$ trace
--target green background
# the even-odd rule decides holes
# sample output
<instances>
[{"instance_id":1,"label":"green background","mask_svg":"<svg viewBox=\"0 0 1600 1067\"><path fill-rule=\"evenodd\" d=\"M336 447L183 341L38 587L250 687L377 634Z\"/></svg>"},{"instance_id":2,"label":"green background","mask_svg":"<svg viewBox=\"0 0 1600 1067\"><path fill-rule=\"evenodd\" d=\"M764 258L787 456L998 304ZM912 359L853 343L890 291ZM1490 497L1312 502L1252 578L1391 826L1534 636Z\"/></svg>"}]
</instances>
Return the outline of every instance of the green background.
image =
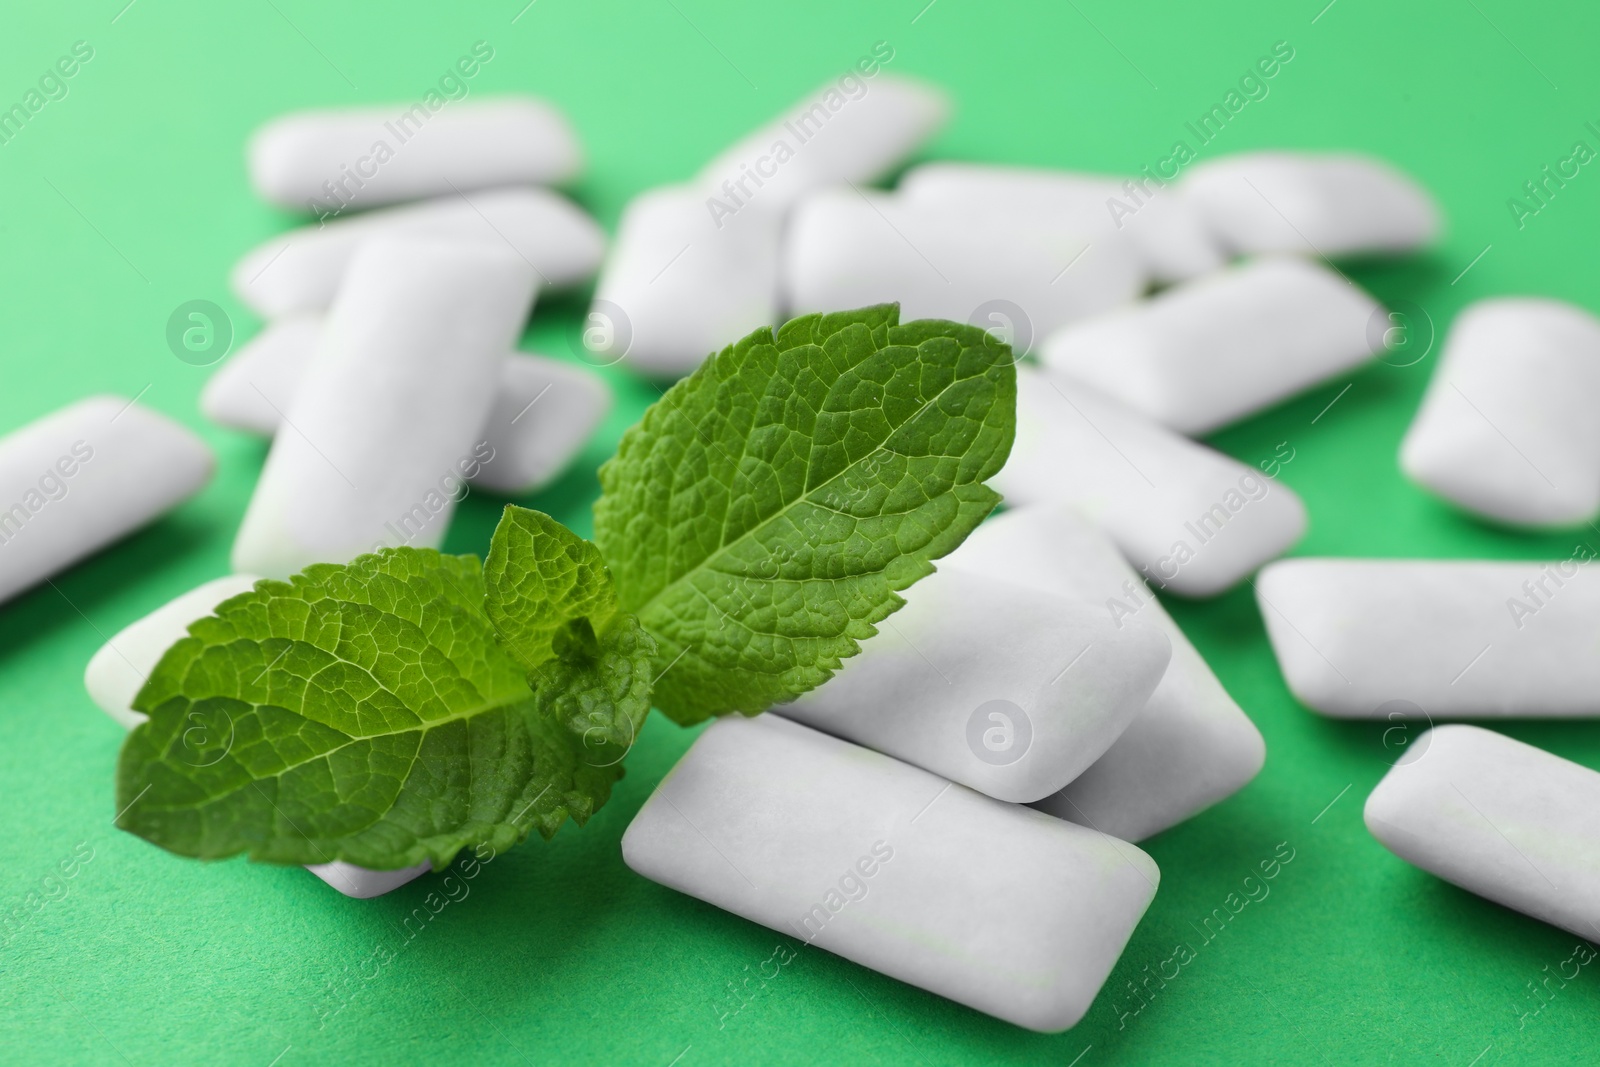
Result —
<instances>
[{"instance_id":1,"label":"green background","mask_svg":"<svg viewBox=\"0 0 1600 1067\"><path fill-rule=\"evenodd\" d=\"M1145 845L1162 869L1161 891L1083 1024L1056 1037L1027 1033L819 952L804 952L725 1023L727 985L761 968L779 936L630 874L618 854L620 832L693 735L653 718L613 802L588 826L498 857L417 938L369 977L437 876L372 902L348 901L302 870L182 861L112 828L112 768L122 733L83 694L81 670L107 634L222 572L265 447L202 422L195 399L209 371L175 360L163 341L168 313L190 298L221 302L244 339L258 326L225 288L232 261L292 220L257 203L245 184L241 146L256 124L291 108L414 99L478 39L496 49L472 91L535 91L571 114L592 160L575 193L609 227L633 192L686 177L715 151L886 40L896 51L887 69L940 81L956 99L956 118L924 155L1125 172L1154 161L1276 41L1288 40L1296 56L1202 154L1268 146L1362 149L1395 161L1435 191L1448 215L1448 234L1427 256L1349 271L1381 298L1414 300L1441 332L1464 303L1490 295L1537 292L1593 306L1600 176L1589 166L1519 231L1505 201L1600 119L1594 6L1472 0L1396 5L1357 0L1156 5L828 0L783 6L692 0L331 5L299 0L8 3L0 31L0 103L10 104L80 38L96 55L0 156L0 432L97 390L133 396L197 429L218 453L220 474L196 500L129 540L0 609L0 798L5 822L0 911L21 917L0 958L0 1062L301 1064L314 1062L1063 1064L1360 1062L1535 1063L1594 1059L1600 977L1585 970L1534 1017L1530 987L1570 956L1573 937L1480 900L1400 863L1364 831L1359 809L1407 737L1310 715L1286 693L1248 586L1206 603L1172 602L1173 613L1268 740L1267 768L1239 795ZM1218 435L1215 444L1251 464L1293 448L1282 476L1311 510L1301 554L1564 558L1600 530L1525 537L1457 516L1401 480L1394 453L1438 352L1410 367L1376 365ZM574 472L531 502L587 533L597 465L654 392L616 368L617 410ZM1296 857L1213 943L1201 945L1192 927L1283 841ZM1516 723L1507 733L1600 767L1600 730L1590 724ZM1196 958L1127 1024L1125 982L1168 957L1181 939L1198 945ZM564 354L584 303L571 297L542 304L523 347ZM482 552L502 501L474 494L459 511L447 548ZM32 895L76 848L94 853L55 900Z\"/></svg>"}]
</instances>

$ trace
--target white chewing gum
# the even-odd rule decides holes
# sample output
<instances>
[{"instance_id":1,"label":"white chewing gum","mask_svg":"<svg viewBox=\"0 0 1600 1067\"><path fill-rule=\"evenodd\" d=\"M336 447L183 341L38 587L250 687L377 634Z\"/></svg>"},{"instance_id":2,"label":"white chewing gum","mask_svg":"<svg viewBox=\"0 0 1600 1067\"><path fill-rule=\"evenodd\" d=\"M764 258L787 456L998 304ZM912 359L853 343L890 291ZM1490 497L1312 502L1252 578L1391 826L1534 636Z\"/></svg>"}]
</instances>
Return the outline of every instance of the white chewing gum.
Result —
<instances>
[{"instance_id":1,"label":"white chewing gum","mask_svg":"<svg viewBox=\"0 0 1600 1067\"><path fill-rule=\"evenodd\" d=\"M444 101L432 109L425 103L299 111L270 121L252 135L247 152L251 183L263 200L283 208L321 214L517 183L557 184L574 178L582 168L582 152L567 118L548 102L523 94L474 100Z\"/></svg>"},{"instance_id":2,"label":"white chewing gum","mask_svg":"<svg viewBox=\"0 0 1600 1067\"><path fill-rule=\"evenodd\" d=\"M1369 361L1381 348L1386 321L1381 306L1338 274L1310 261L1291 256L1256 260L1164 290L1149 300L1065 327L1044 339L1040 357L1047 367L1091 385L1179 433L1200 436L1252 414Z\"/></svg>"},{"instance_id":3,"label":"white chewing gum","mask_svg":"<svg viewBox=\"0 0 1600 1067\"><path fill-rule=\"evenodd\" d=\"M1504 717L1583 717L1600 715L1600 577L1588 564L1595 554L1591 552L1559 562L1300 558L1273 563L1258 576L1257 594L1269 638L1289 688L1302 703L1323 714L1343 718Z\"/></svg>"},{"instance_id":4,"label":"white chewing gum","mask_svg":"<svg viewBox=\"0 0 1600 1067\"><path fill-rule=\"evenodd\" d=\"M334 861L326 864L306 865L305 869L346 896L355 899L371 899L388 893L431 871L431 864L426 861L414 867L392 870L372 870L342 861Z\"/></svg>"},{"instance_id":5,"label":"white chewing gum","mask_svg":"<svg viewBox=\"0 0 1600 1067\"><path fill-rule=\"evenodd\" d=\"M1440 211L1430 194L1412 179L1383 161L1357 154L1322 154L1266 151L1236 154L1197 164L1180 179L1176 191L1195 206L1209 227L1224 244L1241 254L1285 252L1319 256L1383 255L1411 252L1433 241L1441 227Z\"/></svg>"},{"instance_id":6,"label":"white chewing gum","mask_svg":"<svg viewBox=\"0 0 1600 1067\"><path fill-rule=\"evenodd\" d=\"M1107 751L1059 791L1032 805L1036 808L1129 841L1140 841L1187 819L1245 787L1263 767L1266 751L1260 732L1223 687L1193 645L1105 535L1081 513L1067 506L1036 505L1013 509L988 519L940 564L1091 604L1115 628L1144 624L1160 628L1171 641L1171 661L1147 703Z\"/></svg>"},{"instance_id":7,"label":"white chewing gum","mask_svg":"<svg viewBox=\"0 0 1600 1067\"><path fill-rule=\"evenodd\" d=\"M468 481L488 491L510 495L521 495L538 491L564 474L600 425L612 406L612 391L598 375L580 365L532 354L514 353L503 358L490 415L482 430L482 438L490 447L490 455Z\"/></svg>"},{"instance_id":8,"label":"white chewing gum","mask_svg":"<svg viewBox=\"0 0 1600 1067\"><path fill-rule=\"evenodd\" d=\"M215 461L208 447L191 431L163 415L119 396L99 395L76 402L0 437L0 604L163 515L204 488L215 470Z\"/></svg>"},{"instance_id":9,"label":"white chewing gum","mask_svg":"<svg viewBox=\"0 0 1600 1067\"><path fill-rule=\"evenodd\" d=\"M437 548L463 487L460 477L478 456L474 443L488 418L502 359L520 333L537 285L532 268L511 250L474 243L407 240L374 242L361 249L325 327L319 350L285 417L289 431L276 436L237 537L232 556L235 570L283 579L314 562L342 563L378 547L400 543Z\"/></svg>"},{"instance_id":10,"label":"white chewing gum","mask_svg":"<svg viewBox=\"0 0 1600 1067\"><path fill-rule=\"evenodd\" d=\"M1591 940L1600 939L1600 827L1593 815L1600 807L1600 773L1490 730L1457 724L1435 727L1420 737L1370 794L1364 809L1364 820L1371 834L1399 858L1480 896Z\"/></svg>"},{"instance_id":11,"label":"white chewing gum","mask_svg":"<svg viewBox=\"0 0 1600 1067\"><path fill-rule=\"evenodd\" d=\"M622 838L624 862L645 877L877 971L1028 1029L1055 1033L1075 1025L1086 1012L1156 892L1159 873L1154 862L1137 847L1021 806L1005 804L906 764L770 714L748 719L735 715L710 725L646 802Z\"/></svg>"},{"instance_id":12,"label":"white chewing gum","mask_svg":"<svg viewBox=\"0 0 1600 1067\"><path fill-rule=\"evenodd\" d=\"M1550 299L1504 298L1477 302L1460 313L1452 326L1423 402L1401 445L1400 467L1413 482L1464 508L1496 521L1527 527L1556 527L1591 521L1600 511L1600 341L1600 319L1579 308Z\"/></svg>"},{"instance_id":13,"label":"white chewing gum","mask_svg":"<svg viewBox=\"0 0 1600 1067\"><path fill-rule=\"evenodd\" d=\"M1139 572L1162 588L1183 596L1210 596L1222 592L1289 548L1306 529L1306 509L1291 489L1240 462L1176 434L1076 381L1018 366L1018 434L1007 464L990 482L1013 505L1051 503L1075 506L1104 529Z\"/></svg>"},{"instance_id":14,"label":"white chewing gum","mask_svg":"<svg viewBox=\"0 0 1600 1067\"><path fill-rule=\"evenodd\" d=\"M824 190L807 197L793 211L785 240L783 277L788 311L797 314L899 301L902 321L934 317L998 329L1021 357L1035 341L1064 324L1129 302L1146 289L1145 267L1125 236L1089 233L1067 221L991 209L920 204L895 195L845 188Z\"/></svg>"},{"instance_id":15,"label":"white chewing gum","mask_svg":"<svg viewBox=\"0 0 1600 1067\"><path fill-rule=\"evenodd\" d=\"M1133 621L1120 625L1094 606L942 563L939 570L903 592L907 605L890 617L830 681L776 712L794 720L895 757L1004 801L1029 802L1048 797L1079 775L1117 741L1144 706L1166 670L1172 649L1160 628Z\"/></svg>"},{"instance_id":16,"label":"white chewing gum","mask_svg":"<svg viewBox=\"0 0 1600 1067\"><path fill-rule=\"evenodd\" d=\"M365 243L381 238L471 241L513 251L534 270L542 287L561 288L584 282L598 270L605 248L604 233L593 219L568 199L543 188L499 188L375 211L289 231L258 245L238 262L230 274L230 288L243 303L265 318L325 310L332 303L352 258Z\"/></svg>"},{"instance_id":17,"label":"white chewing gum","mask_svg":"<svg viewBox=\"0 0 1600 1067\"><path fill-rule=\"evenodd\" d=\"M624 209L615 243L601 273L583 337L598 359L623 363L647 375L670 377L690 372L710 354L778 320L778 258L784 216L767 205L755 203L726 218L708 212L704 193L697 186L660 186L635 197Z\"/></svg>"},{"instance_id":18,"label":"white chewing gum","mask_svg":"<svg viewBox=\"0 0 1600 1067\"><path fill-rule=\"evenodd\" d=\"M200 393L200 410L209 420L223 427L270 437L275 434L292 402L323 333L324 316L319 313L300 313L267 322L259 333L242 344L213 372Z\"/></svg>"},{"instance_id":19,"label":"white chewing gum","mask_svg":"<svg viewBox=\"0 0 1600 1067\"><path fill-rule=\"evenodd\" d=\"M741 211L747 206L758 205L780 215L799 198L819 188L847 183L868 183L885 176L931 138L947 121L951 105L943 92L924 82L882 72L823 85L769 124L750 133L709 161L694 182L726 209Z\"/></svg>"},{"instance_id":20,"label":"white chewing gum","mask_svg":"<svg viewBox=\"0 0 1600 1067\"><path fill-rule=\"evenodd\" d=\"M480 435L484 453L463 474L472 485L492 492L521 495L537 491L563 474L611 409L612 395L604 381L596 374L576 364L530 353L514 352L502 358L493 407ZM201 408L208 418L222 426L268 436L276 434L321 340L323 317L303 314L275 321L244 345L214 373L202 391Z\"/></svg>"},{"instance_id":21,"label":"white chewing gum","mask_svg":"<svg viewBox=\"0 0 1600 1067\"><path fill-rule=\"evenodd\" d=\"M912 203L1009 211L1026 218L1051 221L1090 235L1126 233L1154 281L1165 283L1178 282L1220 270L1226 258L1193 206L1155 177L1123 179L1104 175L970 163L934 162L913 167L902 177L895 190Z\"/></svg>"}]
</instances>

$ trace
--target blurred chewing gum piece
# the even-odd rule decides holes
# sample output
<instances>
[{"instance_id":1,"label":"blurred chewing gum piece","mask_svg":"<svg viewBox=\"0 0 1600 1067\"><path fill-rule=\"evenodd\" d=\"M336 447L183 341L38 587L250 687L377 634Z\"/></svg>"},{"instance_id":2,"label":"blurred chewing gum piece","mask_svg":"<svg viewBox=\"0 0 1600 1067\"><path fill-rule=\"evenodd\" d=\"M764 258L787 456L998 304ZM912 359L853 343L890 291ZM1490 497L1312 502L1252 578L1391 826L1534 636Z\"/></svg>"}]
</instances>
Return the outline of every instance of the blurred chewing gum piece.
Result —
<instances>
[{"instance_id":1,"label":"blurred chewing gum piece","mask_svg":"<svg viewBox=\"0 0 1600 1067\"><path fill-rule=\"evenodd\" d=\"M1474 303L1457 316L1445 341L1443 352L1421 406L1400 447L1400 466L1413 482L1472 512L1503 523L1536 528L1568 526L1592 520L1600 510L1600 322L1582 309L1550 299L1502 298Z\"/></svg>"},{"instance_id":2,"label":"blurred chewing gum piece","mask_svg":"<svg viewBox=\"0 0 1600 1067\"><path fill-rule=\"evenodd\" d=\"M208 447L191 431L163 415L120 396L100 395L82 399L0 437L0 604L163 515L204 488L215 470L215 461Z\"/></svg>"},{"instance_id":3,"label":"blurred chewing gum piece","mask_svg":"<svg viewBox=\"0 0 1600 1067\"><path fill-rule=\"evenodd\" d=\"M1030 221L1046 219L1088 235L1110 235L1125 232L1154 280L1164 283L1181 281L1221 269L1225 258L1194 206L1153 176L1119 179L1112 176L971 163L931 162L912 167L900 180L895 190L910 203L1007 211Z\"/></svg>"},{"instance_id":4,"label":"blurred chewing gum piece","mask_svg":"<svg viewBox=\"0 0 1600 1067\"><path fill-rule=\"evenodd\" d=\"M1201 435L1255 413L1364 363L1380 350L1387 321L1381 305L1335 272L1308 260L1287 256L1256 260L1170 288L1146 301L1065 327L1045 339L1040 357L1047 367L1087 383L1168 427L1186 435Z\"/></svg>"},{"instance_id":5,"label":"blurred chewing gum piece","mask_svg":"<svg viewBox=\"0 0 1600 1067\"><path fill-rule=\"evenodd\" d=\"M517 253L535 273L542 287L560 288L577 284L595 274L605 249L605 235L596 222L567 198L543 188L500 188L380 210L292 230L264 242L245 255L230 272L230 288L243 303L265 318L325 310L333 301L349 264L363 244L376 239L429 239L478 242Z\"/></svg>"},{"instance_id":6,"label":"blurred chewing gum piece","mask_svg":"<svg viewBox=\"0 0 1600 1067\"><path fill-rule=\"evenodd\" d=\"M939 131L950 116L950 104L944 92L925 82L882 72L880 64L893 58L893 48L881 41L873 56L863 58L857 69L816 89L776 119L745 136L705 164L694 183L706 191L708 210L719 218L726 212L739 212L748 204L761 203L780 214L806 193L835 184L871 182L885 176Z\"/></svg>"},{"instance_id":7,"label":"blurred chewing gum piece","mask_svg":"<svg viewBox=\"0 0 1600 1067\"><path fill-rule=\"evenodd\" d=\"M788 308L797 314L899 301L903 320L941 318L988 328L999 326L1019 357L1028 353L1036 339L1067 323L1130 302L1145 291L1146 268L1126 235L1086 232L1070 219L975 206L917 202L901 196L836 187L809 196L793 210L785 243L783 276Z\"/></svg>"},{"instance_id":8,"label":"blurred chewing gum piece","mask_svg":"<svg viewBox=\"0 0 1600 1067\"><path fill-rule=\"evenodd\" d=\"M1431 242L1441 230L1441 213L1426 189L1386 162L1361 154L1264 151L1226 156L1197 164L1179 180L1177 192L1192 203L1218 239L1238 254L1289 253L1327 257L1398 254L1413 251Z\"/></svg>"},{"instance_id":9,"label":"blurred chewing gum piece","mask_svg":"<svg viewBox=\"0 0 1600 1067\"><path fill-rule=\"evenodd\" d=\"M582 168L582 152L566 117L549 102L530 96L511 95L478 99L423 101L388 106L305 110L271 120L252 135L247 151L250 180L258 195L275 206L324 216L347 210L518 183L554 184L573 179Z\"/></svg>"}]
</instances>

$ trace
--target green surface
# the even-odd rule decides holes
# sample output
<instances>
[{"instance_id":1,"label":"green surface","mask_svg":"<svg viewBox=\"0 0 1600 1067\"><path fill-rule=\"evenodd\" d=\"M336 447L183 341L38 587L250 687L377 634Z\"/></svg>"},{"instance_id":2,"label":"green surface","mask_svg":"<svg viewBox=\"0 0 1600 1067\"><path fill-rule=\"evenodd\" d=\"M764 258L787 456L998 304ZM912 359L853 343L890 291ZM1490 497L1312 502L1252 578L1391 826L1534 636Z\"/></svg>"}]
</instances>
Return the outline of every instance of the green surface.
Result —
<instances>
[{"instance_id":1,"label":"green surface","mask_svg":"<svg viewBox=\"0 0 1600 1067\"><path fill-rule=\"evenodd\" d=\"M1053 1038L1027 1033L815 951L802 951L734 1015L729 986L762 969L780 937L629 874L616 847L627 820L693 736L653 716L613 802L588 825L368 903L344 899L302 870L179 860L111 827L118 730L82 693L81 668L107 634L219 573L265 449L202 423L194 402L208 371L173 359L162 337L170 310L192 298L221 302L244 338L256 327L226 291L225 271L241 253L288 222L249 195L240 162L243 139L258 122L292 107L415 98L479 38L496 48L473 91L532 89L568 109L592 156L578 194L609 226L631 192L690 174L712 152L887 39L896 51L887 69L937 78L955 94L959 114L928 154L1125 171L1154 161L1278 39L1296 56L1202 154L1262 146L1361 148L1395 160L1433 188L1449 212L1449 234L1430 256L1351 274L1382 297L1417 301L1441 330L1466 301L1501 293L1542 293L1596 306L1593 239L1600 216L1600 176L1586 168L1519 230L1505 202L1600 120L1593 6L1460 2L1150 5L828 0L784 8L693 0L473 5L333 5L287 0L9 5L0 37L0 103L21 98L36 77L81 38L95 56L0 154L0 431L99 389L134 396L198 429L218 452L220 476L199 498L156 526L0 610L0 798L8 825L0 913L19 919L0 951L0 1060L9 1063L245 1064L364 1063L1079 1063L1536 1063L1592 1061L1600 1029L1596 976L1586 970L1535 1014L1530 987L1569 959L1574 938L1446 886L1390 857L1361 827L1360 803L1400 749L1379 727L1327 722L1296 706L1279 677L1248 589L1173 611L1268 740L1267 768L1242 794L1147 844L1164 873L1160 892L1103 994L1078 1029ZM1563 557L1600 532L1521 537L1465 520L1402 482L1393 455L1435 357L1406 369L1380 365L1329 386L1217 437L1221 447L1251 463L1294 448L1280 477L1304 497L1313 518L1299 554ZM595 466L655 392L615 369L620 406L572 476L530 501L588 534ZM1206 945L1192 928L1284 841L1295 853L1270 888ZM1600 727L1526 722L1508 733L1600 767ZM475 494L464 503L445 547L483 552L500 502ZM1180 940L1198 951L1137 1016L1124 983L1167 960ZM543 305L525 347L565 351L582 301ZM400 922L429 899L439 911L409 942Z\"/></svg>"}]
</instances>

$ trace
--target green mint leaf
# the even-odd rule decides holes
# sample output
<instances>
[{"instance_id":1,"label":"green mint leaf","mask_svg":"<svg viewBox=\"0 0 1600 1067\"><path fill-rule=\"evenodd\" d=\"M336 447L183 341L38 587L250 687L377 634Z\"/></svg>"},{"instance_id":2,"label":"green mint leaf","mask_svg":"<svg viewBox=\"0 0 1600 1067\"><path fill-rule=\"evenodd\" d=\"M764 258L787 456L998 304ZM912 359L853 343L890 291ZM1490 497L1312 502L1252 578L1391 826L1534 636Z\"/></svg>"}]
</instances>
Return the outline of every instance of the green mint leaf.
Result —
<instances>
[{"instance_id":1,"label":"green mint leaf","mask_svg":"<svg viewBox=\"0 0 1600 1067\"><path fill-rule=\"evenodd\" d=\"M604 632L617 614L617 596L600 550L544 513L508 504L495 530L485 565L486 611L500 643L527 673L552 656L555 637L575 619L587 619L593 632Z\"/></svg>"},{"instance_id":2,"label":"green mint leaf","mask_svg":"<svg viewBox=\"0 0 1600 1067\"><path fill-rule=\"evenodd\" d=\"M620 768L602 766L585 744L582 730L543 716L518 664L497 645L484 609L484 579L476 558L404 548L361 557L346 566L314 565L288 582L267 581L221 605L165 653L133 704L151 717L129 735L120 755L117 780L118 825L176 853L211 859L246 853L254 860L300 864L343 860L374 869L396 869L427 861L441 869L463 847L486 843L503 850L536 829L548 838L570 817L580 824L607 799Z\"/></svg>"},{"instance_id":3,"label":"green mint leaf","mask_svg":"<svg viewBox=\"0 0 1600 1067\"><path fill-rule=\"evenodd\" d=\"M896 304L799 318L774 331L763 328L722 351L675 385L624 435L617 455L600 469L602 496L595 506L595 539L612 571L622 610L634 613L657 642L655 702L670 718L685 724L732 711L754 714L822 684L904 600L896 594L933 570L931 561L953 550L1000 500L983 482L1003 467L1015 432L1015 369L1010 350L977 327L930 320L899 324Z\"/></svg>"},{"instance_id":4,"label":"green mint leaf","mask_svg":"<svg viewBox=\"0 0 1600 1067\"><path fill-rule=\"evenodd\" d=\"M505 651L527 672L541 719L561 723L584 739L589 762L608 767L618 762L631 746L650 708L651 666L657 646L635 617L619 612L615 588L599 549L541 512L509 505L497 526L485 566L486 612Z\"/></svg>"}]
</instances>

